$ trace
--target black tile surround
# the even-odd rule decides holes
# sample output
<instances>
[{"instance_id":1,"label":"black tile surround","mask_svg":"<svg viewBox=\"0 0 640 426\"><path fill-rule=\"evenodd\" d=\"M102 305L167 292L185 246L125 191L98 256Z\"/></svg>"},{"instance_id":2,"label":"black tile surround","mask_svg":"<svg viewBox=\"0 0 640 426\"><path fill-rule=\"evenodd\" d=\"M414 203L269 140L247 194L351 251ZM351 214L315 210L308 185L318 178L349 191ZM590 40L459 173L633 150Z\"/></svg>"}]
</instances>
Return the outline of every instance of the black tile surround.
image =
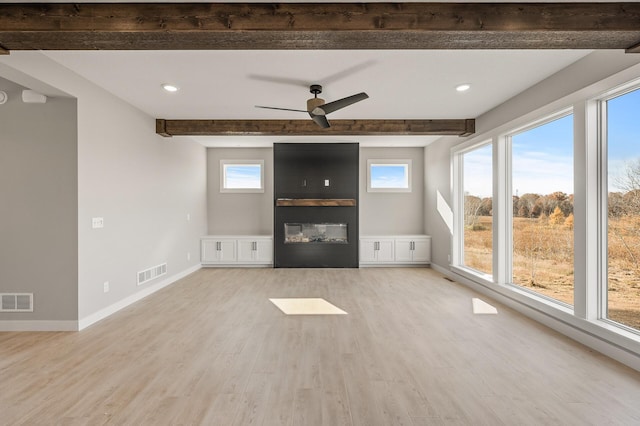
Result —
<instances>
[{"instance_id":1,"label":"black tile surround","mask_svg":"<svg viewBox=\"0 0 640 426\"><path fill-rule=\"evenodd\" d=\"M291 144L287 143L275 143L274 149L274 267L317 267L358 268L358 217L359 145L355 143L318 144L312 143ZM284 223L348 223L348 243L313 242L284 244ZM276 206L277 199L355 199L355 206L308 207L292 206ZM325 180L329 180L329 186L325 186Z\"/></svg>"}]
</instances>

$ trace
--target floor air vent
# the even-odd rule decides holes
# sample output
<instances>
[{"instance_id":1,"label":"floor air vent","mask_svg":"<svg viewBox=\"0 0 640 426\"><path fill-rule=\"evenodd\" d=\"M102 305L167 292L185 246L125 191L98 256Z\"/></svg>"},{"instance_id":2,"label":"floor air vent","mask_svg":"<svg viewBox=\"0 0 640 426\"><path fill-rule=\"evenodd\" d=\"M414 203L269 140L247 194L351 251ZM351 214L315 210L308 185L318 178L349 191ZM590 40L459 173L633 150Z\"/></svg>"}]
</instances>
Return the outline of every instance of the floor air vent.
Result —
<instances>
[{"instance_id":1,"label":"floor air vent","mask_svg":"<svg viewBox=\"0 0 640 426\"><path fill-rule=\"evenodd\" d=\"M165 262L164 264L158 265L139 272L138 273L137 285L141 285L160 276L167 274L167 265Z\"/></svg>"},{"instance_id":2,"label":"floor air vent","mask_svg":"<svg viewBox=\"0 0 640 426\"><path fill-rule=\"evenodd\" d=\"M0 307L0 312L33 312L33 293L0 293L1 302Z\"/></svg>"}]
</instances>

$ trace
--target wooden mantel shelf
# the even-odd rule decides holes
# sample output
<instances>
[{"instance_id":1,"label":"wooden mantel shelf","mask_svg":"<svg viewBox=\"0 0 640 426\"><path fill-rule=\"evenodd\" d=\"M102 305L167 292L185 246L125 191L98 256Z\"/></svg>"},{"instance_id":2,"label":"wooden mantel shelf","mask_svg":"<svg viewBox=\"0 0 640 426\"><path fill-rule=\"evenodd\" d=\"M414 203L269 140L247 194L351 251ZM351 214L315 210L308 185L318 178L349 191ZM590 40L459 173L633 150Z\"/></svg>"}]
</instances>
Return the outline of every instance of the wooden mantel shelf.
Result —
<instances>
[{"instance_id":1,"label":"wooden mantel shelf","mask_svg":"<svg viewBox=\"0 0 640 426\"><path fill-rule=\"evenodd\" d=\"M325 207L348 206L356 206L356 199L295 199L281 198L276 200L276 206L295 206L309 207L318 206Z\"/></svg>"}]
</instances>

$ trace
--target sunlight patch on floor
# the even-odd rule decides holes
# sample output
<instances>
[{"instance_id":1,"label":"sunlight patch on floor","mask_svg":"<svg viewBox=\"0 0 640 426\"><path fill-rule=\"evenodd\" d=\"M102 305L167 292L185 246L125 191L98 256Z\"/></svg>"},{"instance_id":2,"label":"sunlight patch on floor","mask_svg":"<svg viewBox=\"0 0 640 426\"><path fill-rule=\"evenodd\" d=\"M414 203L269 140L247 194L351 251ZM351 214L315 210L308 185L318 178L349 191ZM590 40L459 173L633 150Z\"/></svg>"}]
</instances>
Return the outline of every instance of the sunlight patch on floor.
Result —
<instances>
[{"instance_id":1,"label":"sunlight patch on floor","mask_svg":"<svg viewBox=\"0 0 640 426\"><path fill-rule=\"evenodd\" d=\"M497 309L493 306L477 298L472 298L473 314L496 314L498 313Z\"/></svg>"},{"instance_id":2,"label":"sunlight patch on floor","mask_svg":"<svg viewBox=\"0 0 640 426\"><path fill-rule=\"evenodd\" d=\"M321 298L270 298L269 300L287 315L347 315L347 313L334 305Z\"/></svg>"}]
</instances>

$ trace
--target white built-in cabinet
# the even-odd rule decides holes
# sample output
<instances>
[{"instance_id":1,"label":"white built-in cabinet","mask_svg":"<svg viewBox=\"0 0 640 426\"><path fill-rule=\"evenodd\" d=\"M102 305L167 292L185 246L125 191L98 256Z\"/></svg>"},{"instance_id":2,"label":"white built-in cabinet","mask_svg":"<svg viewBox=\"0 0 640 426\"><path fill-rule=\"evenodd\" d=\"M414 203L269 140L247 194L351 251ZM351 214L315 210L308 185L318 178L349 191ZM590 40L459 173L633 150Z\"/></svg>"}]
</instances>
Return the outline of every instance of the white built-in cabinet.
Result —
<instances>
[{"instance_id":1,"label":"white built-in cabinet","mask_svg":"<svg viewBox=\"0 0 640 426\"><path fill-rule=\"evenodd\" d=\"M429 264L431 256L431 237L426 235L404 235L402 236L384 236L380 237L368 236L360 238L360 266L401 265L410 265Z\"/></svg>"},{"instance_id":2,"label":"white built-in cabinet","mask_svg":"<svg viewBox=\"0 0 640 426\"><path fill-rule=\"evenodd\" d=\"M370 238L360 238L360 263L390 262L394 262L394 240L391 238L377 238L374 237Z\"/></svg>"},{"instance_id":3,"label":"white built-in cabinet","mask_svg":"<svg viewBox=\"0 0 640 426\"><path fill-rule=\"evenodd\" d=\"M250 266L273 265L273 238L270 236L207 236L201 238L201 263L206 266L238 266L245 265Z\"/></svg>"},{"instance_id":4,"label":"white built-in cabinet","mask_svg":"<svg viewBox=\"0 0 640 426\"><path fill-rule=\"evenodd\" d=\"M399 238L395 240L395 260L398 262L421 263L430 263L431 240L430 237L416 237L414 238Z\"/></svg>"},{"instance_id":5,"label":"white built-in cabinet","mask_svg":"<svg viewBox=\"0 0 640 426\"><path fill-rule=\"evenodd\" d=\"M267 238L264 237L260 238L244 238L238 239L237 244L238 262L243 263L250 263L269 264L273 263L273 239L270 237Z\"/></svg>"}]
</instances>

